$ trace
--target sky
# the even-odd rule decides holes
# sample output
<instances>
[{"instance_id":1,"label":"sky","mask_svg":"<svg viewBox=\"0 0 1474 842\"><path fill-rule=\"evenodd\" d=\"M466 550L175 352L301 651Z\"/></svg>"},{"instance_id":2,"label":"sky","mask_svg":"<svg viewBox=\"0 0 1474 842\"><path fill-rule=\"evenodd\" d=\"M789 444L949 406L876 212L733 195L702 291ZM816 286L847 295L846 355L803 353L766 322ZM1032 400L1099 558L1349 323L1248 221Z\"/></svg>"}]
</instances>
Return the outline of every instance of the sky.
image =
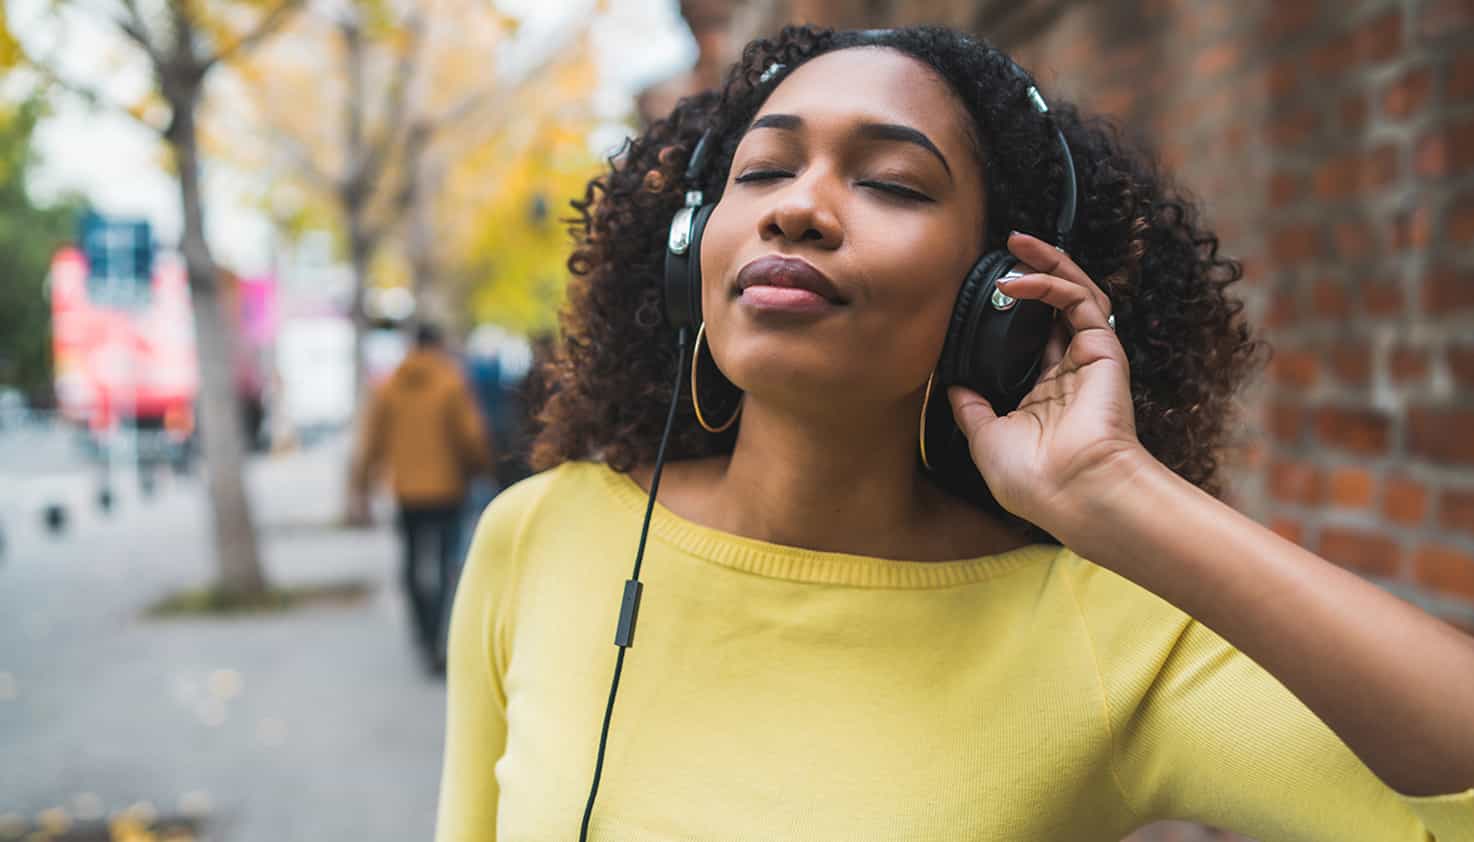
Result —
<instances>
[{"instance_id":1,"label":"sky","mask_svg":"<svg viewBox=\"0 0 1474 842\"><path fill-rule=\"evenodd\" d=\"M178 187L164 166L157 136L126 115L91 109L73 97L62 97L38 128L36 139L42 162L30 185L39 200L70 192L82 192L102 213L149 218L160 243L177 243L180 227ZM641 88L692 66L697 48L676 7L676 0L610 0L608 13L595 19L593 37L601 76L596 102L602 116L611 121L592 141L596 152L608 153L624 136L616 121L631 109L633 96ZM13 29L33 54L55 56L71 79L129 100L147 85L147 69L122 37L89 20L69 17L58 23L46 13L50 0L0 0L6 3ZM216 258L246 277L264 272L270 264L271 232L266 220L242 201L257 176L232 170L219 161L206 160L205 172L207 235ZM594 14L595 0L499 0L497 7L521 20L516 44L498 57L509 71L532 60L567 29Z\"/></svg>"}]
</instances>

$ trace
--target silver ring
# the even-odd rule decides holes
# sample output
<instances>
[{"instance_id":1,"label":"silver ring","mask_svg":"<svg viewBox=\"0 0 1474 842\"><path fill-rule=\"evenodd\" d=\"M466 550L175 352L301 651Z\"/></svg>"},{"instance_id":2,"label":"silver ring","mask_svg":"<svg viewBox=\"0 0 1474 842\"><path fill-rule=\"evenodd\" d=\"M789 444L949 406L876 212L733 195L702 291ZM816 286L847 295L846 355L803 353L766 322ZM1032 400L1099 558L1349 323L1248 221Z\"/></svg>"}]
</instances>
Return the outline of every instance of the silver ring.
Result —
<instances>
[{"instance_id":1,"label":"silver ring","mask_svg":"<svg viewBox=\"0 0 1474 842\"><path fill-rule=\"evenodd\" d=\"M1115 331L1116 327L1115 319L1114 314L1110 314L1107 319L1108 325L1112 331Z\"/></svg>"}]
</instances>

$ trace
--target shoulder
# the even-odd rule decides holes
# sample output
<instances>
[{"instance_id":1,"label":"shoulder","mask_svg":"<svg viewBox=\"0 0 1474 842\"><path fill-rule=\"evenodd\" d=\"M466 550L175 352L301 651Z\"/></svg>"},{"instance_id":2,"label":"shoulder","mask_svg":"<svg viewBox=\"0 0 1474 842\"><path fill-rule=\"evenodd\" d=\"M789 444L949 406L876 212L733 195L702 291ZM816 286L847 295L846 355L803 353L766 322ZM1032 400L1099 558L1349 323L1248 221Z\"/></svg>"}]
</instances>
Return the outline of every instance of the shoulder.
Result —
<instances>
[{"instance_id":1,"label":"shoulder","mask_svg":"<svg viewBox=\"0 0 1474 842\"><path fill-rule=\"evenodd\" d=\"M598 514L588 509L607 484L605 465L591 462L569 462L525 478L501 491L479 515L457 587L457 603L464 601L478 613L505 619L505 602L516 592L536 560L548 554L539 547L545 547L547 537L570 531L570 527Z\"/></svg>"},{"instance_id":2,"label":"shoulder","mask_svg":"<svg viewBox=\"0 0 1474 842\"><path fill-rule=\"evenodd\" d=\"M607 485L606 473L610 470L599 462L571 461L527 477L509 486L497 494L479 517L476 532L477 539L484 536L494 544L506 548L515 547L529 526L550 514L554 515L603 492Z\"/></svg>"},{"instance_id":3,"label":"shoulder","mask_svg":"<svg viewBox=\"0 0 1474 842\"><path fill-rule=\"evenodd\" d=\"M1130 662L1146 668L1160 666L1166 654L1172 650L1194 622L1192 617L1163 598L1111 570L1093 563L1065 547L1057 558L1057 571L1064 579L1073 597L1102 669L1112 669Z\"/></svg>"}]
</instances>

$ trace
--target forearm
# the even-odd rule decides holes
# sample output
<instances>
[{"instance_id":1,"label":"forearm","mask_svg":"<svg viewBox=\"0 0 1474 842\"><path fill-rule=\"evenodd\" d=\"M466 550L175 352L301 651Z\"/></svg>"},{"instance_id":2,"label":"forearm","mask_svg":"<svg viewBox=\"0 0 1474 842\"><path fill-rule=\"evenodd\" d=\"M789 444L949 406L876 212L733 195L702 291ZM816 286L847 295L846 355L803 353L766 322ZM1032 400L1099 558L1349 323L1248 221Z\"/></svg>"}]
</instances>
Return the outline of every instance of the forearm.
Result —
<instances>
[{"instance_id":1,"label":"forearm","mask_svg":"<svg viewBox=\"0 0 1474 842\"><path fill-rule=\"evenodd\" d=\"M1412 796L1460 792L1474 787L1474 640L1412 605L1287 540L1197 488L1143 452L1077 487L1056 535L1076 553L1143 586L1205 624L1268 671L1328 725L1366 765L1394 790Z\"/></svg>"}]
</instances>

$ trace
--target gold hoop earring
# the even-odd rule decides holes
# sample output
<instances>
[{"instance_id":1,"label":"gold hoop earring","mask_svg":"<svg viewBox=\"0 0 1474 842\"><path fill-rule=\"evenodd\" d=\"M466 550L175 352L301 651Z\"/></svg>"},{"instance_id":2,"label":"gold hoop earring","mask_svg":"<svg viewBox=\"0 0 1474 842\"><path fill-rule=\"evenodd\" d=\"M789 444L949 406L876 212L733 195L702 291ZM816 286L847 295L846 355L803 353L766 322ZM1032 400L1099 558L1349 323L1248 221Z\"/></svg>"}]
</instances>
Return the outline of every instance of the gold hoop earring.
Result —
<instances>
[{"instance_id":1,"label":"gold hoop earring","mask_svg":"<svg viewBox=\"0 0 1474 842\"><path fill-rule=\"evenodd\" d=\"M697 379L697 366L701 344L704 334L704 320L699 327L694 344L691 365L691 392L693 405L698 422L702 428L711 433L719 433L728 429L736 420L741 410L742 399L740 398L736 409L728 420L719 427L713 427L707 422L701 409L698 396Z\"/></svg>"},{"instance_id":2,"label":"gold hoop earring","mask_svg":"<svg viewBox=\"0 0 1474 842\"><path fill-rule=\"evenodd\" d=\"M920 419L919 436L920 455L924 466L927 470L932 470L927 454L926 439L927 415L930 396L932 392L935 371L935 367L927 380L924 395Z\"/></svg>"}]
</instances>

